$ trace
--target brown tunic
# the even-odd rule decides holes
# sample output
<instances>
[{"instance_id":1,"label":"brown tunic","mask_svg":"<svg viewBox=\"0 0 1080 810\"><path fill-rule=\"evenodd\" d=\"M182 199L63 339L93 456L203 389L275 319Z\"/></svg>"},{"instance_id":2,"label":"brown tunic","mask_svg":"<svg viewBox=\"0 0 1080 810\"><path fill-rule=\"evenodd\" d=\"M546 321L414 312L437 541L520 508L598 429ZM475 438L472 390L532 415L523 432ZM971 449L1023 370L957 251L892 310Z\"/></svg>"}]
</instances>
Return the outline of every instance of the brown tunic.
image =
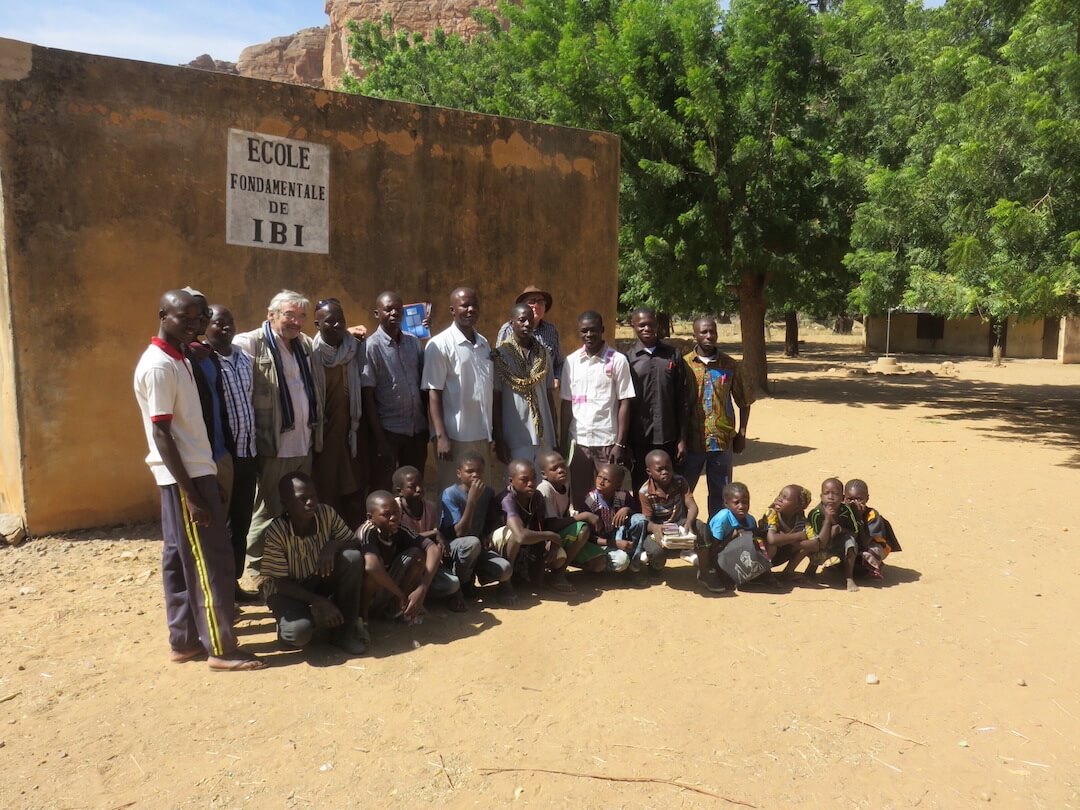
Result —
<instances>
[{"instance_id":1,"label":"brown tunic","mask_svg":"<svg viewBox=\"0 0 1080 810\"><path fill-rule=\"evenodd\" d=\"M321 501L332 504L336 499L366 489L367 481L366 459L367 455L366 426L362 420L358 430L356 458L352 457L349 445L350 414L347 385L347 365L325 368L325 418L323 430L323 451L314 455L313 466L313 477Z\"/></svg>"}]
</instances>

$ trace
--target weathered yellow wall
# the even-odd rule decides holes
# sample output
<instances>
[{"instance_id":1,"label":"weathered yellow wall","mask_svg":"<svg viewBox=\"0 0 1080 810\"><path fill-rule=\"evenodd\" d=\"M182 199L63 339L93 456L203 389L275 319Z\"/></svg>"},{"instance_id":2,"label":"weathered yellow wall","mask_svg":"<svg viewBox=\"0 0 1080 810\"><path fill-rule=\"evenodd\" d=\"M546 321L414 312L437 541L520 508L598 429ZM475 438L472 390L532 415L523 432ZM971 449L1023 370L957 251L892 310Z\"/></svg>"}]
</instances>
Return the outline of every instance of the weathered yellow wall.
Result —
<instances>
[{"instance_id":1,"label":"weathered yellow wall","mask_svg":"<svg viewBox=\"0 0 1080 810\"><path fill-rule=\"evenodd\" d=\"M1042 358L1043 342L1045 327L1045 321L1041 318L1034 321L1019 321L1012 316L1008 322L1005 354L1009 357L1016 358Z\"/></svg>"},{"instance_id":2,"label":"weathered yellow wall","mask_svg":"<svg viewBox=\"0 0 1080 810\"><path fill-rule=\"evenodd\" d=\"M146 518L157 510L156 493L143 459L147 450L130 384L134 365L157 326L156 309L161 291L190 283L233 309L241 329L258 326L272 293L286 286L316 297L341 297L351 322L370 322L371 301L382 288L396 288L408 300L432 300L437 329L449 322L447 293L459 283L477 286L483 301L481 331L493 339L515 295L530 282L544 286L556 296L552 318L572 348L574 316L583 308L597 308L614 322L617 287L618 139L608 135L353 96L206 72L77 54L0 39L0 186L6 214L3 231L19 394L17 405L23 456L22 479L29 527L38 532ZM226 141L230 127L330 145L330 255L264 250L225 244ZM13 395L5 374L0 426L7 478ZM4 484L2 497L17 502L17 488Z\"/></svg>"},{"instance_id":3,"label":"weathered yellow wall","mask_svg":"<svg viewBox=\"0 0 1080 810\"><path fill-rule=\"evenodd\" d=\"M955 320L946 320L944 326L944 338L934 341L917 338L917 314L895 312L892 316L891 333L889 340L890 353L916 353L985 356L989 355L989 325L977 317ZM869 350L884 353L886 344L886 315L866 317L864 325L864 344Z\"/></svg>"},{"instance_id":4,"label":"weathered yellow wall","mask_svg":"<svg viewBox=\"0 0 1080 810\"><path fill-rule=\"evenodd\" d=\"M1058 347L1058 358L1059 362L1070 364L1080 363L1080 316L1074 315L1062 317Z\"/></svg>"},{"instance_id":5,"label":"weathered yellow wall","mask_svg":"<svg viewBox=\"0 0 1080 810\"><path fill-rule=\"evenodd\" d=\"M15 348L9 304L9 291L5 242L0 237L0 322L0 512L6 513L25 514L25 504L23 491L21 447L17 411L17 382L15 368ZM0 234L3 234L4 212L3 199L0 195ZM0 187L4 180L0 175Z\"/></svg>"}]
</instances>

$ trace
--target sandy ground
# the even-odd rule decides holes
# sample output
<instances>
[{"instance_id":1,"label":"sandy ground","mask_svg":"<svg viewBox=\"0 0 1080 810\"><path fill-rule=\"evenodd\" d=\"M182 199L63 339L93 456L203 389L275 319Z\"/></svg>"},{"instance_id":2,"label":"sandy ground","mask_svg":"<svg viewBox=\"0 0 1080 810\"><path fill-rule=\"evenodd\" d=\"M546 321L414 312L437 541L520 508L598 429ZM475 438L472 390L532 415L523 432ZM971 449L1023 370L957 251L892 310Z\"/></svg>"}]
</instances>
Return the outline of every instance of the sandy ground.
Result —
<instances>
[{"instance_id":1,"label":"sandy ground","mask_svg":"<svg viewBox=\"0 0 1080 810\"><path fill-rule=\"evenodd\" d=\"M13 808L316 807L392 806L661 807L733 806L712 794L759 807L1080 807L1080 710L1075 565L1054 560L1077 540L1076 501L1080 486L1080 369L1041 361L964 361L943 370L939 358L918 358L917 373L887 377L858 374L867 361L851 343L810 333L802 359L772 362L775 396L753 406L750 446L737 468L760 514L783 484L800 481L814 490L826 475L867 478L875 505L892 519L906 551L891 558L884 583L848 595L834 577L781 592L711 597L698 592L685 562L673 560L662 583L641 590L615 578L572 575L580 593L569 600L546 592L510 610L485 601L461 617L436 607L421 626L376 625L374 654L350 660L324 646L304 654L279 652L265 608L245 609L238 627L247 648L267 655L272 668L253 674L212 674L203 663L167 664L156 525L41 539L0 552L0 806ZM490 773L487 768L551 769L618 779L679 781L701 793L654 781L612 781L529 771Z\"/></svg>"}]
</instances>

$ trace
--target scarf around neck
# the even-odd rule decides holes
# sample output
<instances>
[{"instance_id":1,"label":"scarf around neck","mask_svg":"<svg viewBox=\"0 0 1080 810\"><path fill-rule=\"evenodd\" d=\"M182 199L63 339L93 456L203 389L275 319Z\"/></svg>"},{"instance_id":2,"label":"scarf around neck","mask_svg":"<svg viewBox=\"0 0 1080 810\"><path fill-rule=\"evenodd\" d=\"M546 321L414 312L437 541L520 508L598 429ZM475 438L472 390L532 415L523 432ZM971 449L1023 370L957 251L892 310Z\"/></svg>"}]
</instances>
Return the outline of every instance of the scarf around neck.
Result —
<instances>
[{"instance_id":1,"label":"scarf around neck","mask_svg":"<svg viewBox=\"0 0 1080 810\"><path fill-rule=\"evenodd\" d=\"M512 359L508 359L501 350L492 353L493 366L501 380L528 403L536 432L537 442L542 444L544 437L544 426L536 387L546 379L548 372L548 353L546 348L533 336L527 349L531 352L531 359L527 360L524 352L511 333L510 338L501 343L499 348L508 347L511 351Z\"/></svg>"},{"instance_id":2,"label":"scarf around neck","mask_svg":"<svg viewBox=\"0 0 1080 810\"><path fill-rule=\"evenodd\" d=\"M278 393L281 410L281 433L295 428L295 414L283 367L283 363L276 336L267 319L264 323L264 332L268 348L272 357L278 382ZM299 336L289 341L283 340L289 348L297 362L309 405L309 413L308 426L314 426L319 421L318 406L313 377L308 362L308 357L302 344L301 337Z\"/></svg>"}]
</instances>

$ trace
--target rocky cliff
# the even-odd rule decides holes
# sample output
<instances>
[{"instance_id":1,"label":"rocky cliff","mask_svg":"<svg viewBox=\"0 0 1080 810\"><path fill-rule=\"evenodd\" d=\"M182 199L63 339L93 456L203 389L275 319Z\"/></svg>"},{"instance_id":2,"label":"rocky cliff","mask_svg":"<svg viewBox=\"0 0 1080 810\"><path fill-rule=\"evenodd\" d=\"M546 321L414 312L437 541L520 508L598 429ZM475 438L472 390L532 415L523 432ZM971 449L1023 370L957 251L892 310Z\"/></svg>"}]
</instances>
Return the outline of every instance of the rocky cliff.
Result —
<instances>
[{"instance_id":1,"label":"rocky cliff","mask_svg":"<svg viewBox=\"0 0 1080 810\"><path fill-rule=\"evenodd\" d=\"M326 0L325 11L329 19L328 26L304 29L294 34L275 38L271 42L246 47L235 64L214 59L204 54L187 65L191 67L233 73L249 77L336 89L346 70L356 71L356 64L349 58L348 23L352 21L379 20L386 14L391 15L395 26L429 35L437 28L466 37L479 29L470 14L479 7L495 9L498 0Z\"/></svg>"},{"instance_id":2,"label":"rocky cliff","mask_svg":"<svg viewBox=\"0 0 1080 810\"><path fill-rule=\"evenodd\" d=\"M326 26L304 29L292 35L273 38L270 42L247 47L241 53L237 62L237 70L242 76L320 87L324 86L323 70L324 52L329 30Z\"/></svg>"}]
</instances>

